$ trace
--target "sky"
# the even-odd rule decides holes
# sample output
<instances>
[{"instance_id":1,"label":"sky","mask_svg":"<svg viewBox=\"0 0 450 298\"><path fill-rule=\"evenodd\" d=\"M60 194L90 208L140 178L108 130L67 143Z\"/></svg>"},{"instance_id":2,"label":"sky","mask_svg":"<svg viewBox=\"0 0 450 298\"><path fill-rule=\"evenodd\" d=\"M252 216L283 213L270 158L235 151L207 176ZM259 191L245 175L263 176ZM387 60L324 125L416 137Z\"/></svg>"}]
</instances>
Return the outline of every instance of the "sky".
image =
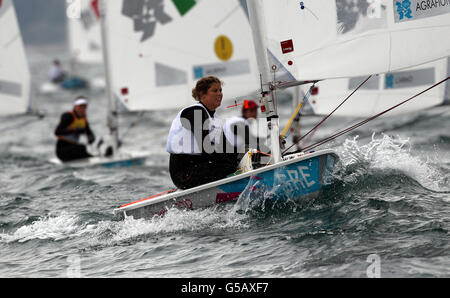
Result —
<instances>
[{"instance_id":1,"label":"sky","mask_svg":"<svg viewBox=\"0 0 450 298\"><path fill-rule=\"evenodd\" d=\"M26 46L35 45L60 44L64 44L66 40L66 27L65 0L13 0L15 7L23 39Z\"/></svg>"}]
</instances>

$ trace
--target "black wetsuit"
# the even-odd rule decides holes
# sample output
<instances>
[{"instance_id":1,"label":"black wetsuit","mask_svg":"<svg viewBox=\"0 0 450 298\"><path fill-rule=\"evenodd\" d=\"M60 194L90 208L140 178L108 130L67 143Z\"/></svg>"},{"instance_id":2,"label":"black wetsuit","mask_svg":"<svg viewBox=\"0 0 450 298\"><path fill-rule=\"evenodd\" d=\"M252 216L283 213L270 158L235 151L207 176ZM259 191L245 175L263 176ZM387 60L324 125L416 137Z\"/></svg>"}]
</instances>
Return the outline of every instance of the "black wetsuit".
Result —
<instances>
[{"instance_id":1,"label":"black wetsuit","mask_svg":"<svg viewBox=\"0 0 450 298\"><path fill-rule=\"evenodd\" d=\"M194 111L198 110L202 111L202 123L214 115L214 111L206 110L199 106L192 106L184 110L181 115L181 119L185 119L188 121L182 121L183 127L192 131L196 139L195 140L203 152L199 155L183 154L171 154L169 168L171 178L173 182L178 188L185 189L193 187L210 182L222 179L235 172L239 163L237 154L233 153L226 153L227 146L232 146L227 141L222 132L221 140L224 141L220 144L212 144L213 147L217 148L221 147L223 153L218 153L215 151L212 153L207 153L202 145L204 140L208 138L209 130L203 127L201 135L194 132Z\"/></svg>"},{"instance_id":2,"label":"black wetsuit","mask_svg":"<svg viewBox=\"0 0 450 298\"><path fill-rule=\"evenodd\" d=\"M56 146L56 154L59 159L64 162L73 160L78 159L91 157L93 156L86 151L86 146L78 143L79 136L82 134L86 134L88 138L89 143L91 143L96 139L88 123L85 119L85 125L81 126L74 126L75 120L74 116L76 115L74 111L64 113L61 117L60 122L54 132L58 139Z\"/></svg>"}]
</instances>

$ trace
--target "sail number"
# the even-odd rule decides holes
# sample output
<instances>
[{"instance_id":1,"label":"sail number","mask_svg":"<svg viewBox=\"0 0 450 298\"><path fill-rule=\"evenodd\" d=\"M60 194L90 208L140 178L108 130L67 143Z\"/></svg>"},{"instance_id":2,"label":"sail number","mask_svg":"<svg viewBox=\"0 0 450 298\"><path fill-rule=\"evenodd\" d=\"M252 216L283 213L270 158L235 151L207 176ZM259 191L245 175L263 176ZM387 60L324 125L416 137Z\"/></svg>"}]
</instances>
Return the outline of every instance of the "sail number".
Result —
<instances>
[{"instance_id":1,"label":"sail number","mask_svg":"<svg viewBox=\"0 0 450 298\"><path fill-rule=\"evenodd\" d=\"M297 169L290 169L277 174L281 182L283 180L282 186L283 190L288 193L291 193L297 191L301 191L310 188L318 183L314 179L309 172L309 167L305 166L298 166Z\"/></svg>"}]
</instances>

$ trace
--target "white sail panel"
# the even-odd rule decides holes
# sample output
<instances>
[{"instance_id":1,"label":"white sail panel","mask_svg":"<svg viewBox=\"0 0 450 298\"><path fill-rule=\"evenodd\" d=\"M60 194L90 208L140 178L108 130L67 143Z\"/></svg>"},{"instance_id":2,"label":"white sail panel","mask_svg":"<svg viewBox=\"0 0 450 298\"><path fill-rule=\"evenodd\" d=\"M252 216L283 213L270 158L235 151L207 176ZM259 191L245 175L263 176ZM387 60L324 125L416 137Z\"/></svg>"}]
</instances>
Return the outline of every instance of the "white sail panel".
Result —
<instances>
[{"instance_id":1,"label":"white sail panel","mask_svg":"<svg viewBox=\"0 0 450 298\"><path fill-rule=\"evenodd\" d=\"M360 89L353 94L351 98L334 113L334 115L357 117L366 117L374 115L383 111L418 93L450 75L447 63L447 58L445 58L418 66L393 72L371 77ZM317 93L311 96L309 100L315 114L322 115L327 115L333 111L348 95L360 85L367 78L366 76L325 80L315 84ZM409 102L389 112L385 116L390 116L422 110L428 108L442 104L445 100L446 86L442 84L418 96L413 102ZM306 85L301 87L304 92L310 87Z\"/></svg>"},{"instance_id":2,"label":"white sail panel","mask_svg":"<svg viewBox=\"0 0 450 298\"><path fill-rule=\"evenodd\" d=\"M267 39L268 49L297 80L317 80L331 78L342 78L389 72L418 65L449 56L450 52L450 40L447 35L450 28L450 0L434 1L398 0L305 0L301 1L287 0L260 0L259 4L266 13ZM424 5L420 2L429 2L428 6Z\"/></svg>"},{"instance_id":3,"label":"white sail panel","mask_svg":"<svg viewBox=\"0 0 450 298\"><path fill-rule=\"evenodd\" d=\"M445 90L444 103L446 104L450 104L450 81L447 81L445 85L446 85ZM450 74L450 57L448 58L447 59L447 72L449 76Z\"/></svg>"},{"instance_id":4,"label":"white sail panel","mask_svg":"<svg viewBox=\"0 0 450 298\"><path fill-rule=\"evenodd\" d=\"M79 63L98 64L103 62L102 57L102 49L101 34L99 18L99 0L81 0L73 3L67 3L67 9L70 10L72 5L78 5L77 10L79 9L79 15L72 15L68 12L67 28L70 52L71 56Z\"/></svg>"},{"instance_id":5,"label":"white sail panel","mask_svg":"<svg viewBox=\"0 0 450 298\"><path fill-rule=\"evenodd\" d=\"M0 115L21 114L28 111L30 103L30 90L31 82L30 73L21 35L16 16L13 4L11 0L2 0L0 3Z\"/></svg>"},{"instance_id":6,"label":"white sail panel","mask_svg":"<svg viewBox=\"0 0 450 298\"><path fill-rule=\"evenodd\" d=\"M106 5L106 29L108 36L108 47L111 82L114 95L129 111L167 109L183 107L194 102L191 93L196 81L203 76L213 75L219 77L224 83L223 88L224 100L242 96L259 89L259 82L253 44L248 19L239 1L223 0L208 1L154 0L147 1L129 0L107 0Z\"/></svg>"}]
</instances>

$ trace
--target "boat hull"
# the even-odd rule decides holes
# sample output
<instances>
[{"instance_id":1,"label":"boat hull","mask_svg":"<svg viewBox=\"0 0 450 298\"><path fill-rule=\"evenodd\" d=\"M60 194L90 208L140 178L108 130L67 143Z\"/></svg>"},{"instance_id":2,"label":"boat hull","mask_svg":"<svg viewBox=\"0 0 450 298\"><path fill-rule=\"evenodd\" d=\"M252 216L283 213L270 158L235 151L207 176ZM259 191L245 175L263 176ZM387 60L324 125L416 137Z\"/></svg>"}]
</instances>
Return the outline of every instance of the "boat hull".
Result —
<instances>
[{"instance_id":1,"label":"boat hull","mask_svg":"<svg viewBox=\"0 0 450 298\"><path fill-rule=\"evenodd\" d=\"M332 178L331 174L339 158L332 150L323 150L316 152L302 155L294 154L285 157L283 161L277 164L268 166L200 186L185 190L166 193L149 197L120 207L114 210L114 214L122 214L126 217L131 216L136 219L141 218L150 218L156 215L163 215L168 209L173 208L191 209L208 207L217 204L236 200L242 192L246 190L255 191L262 188L269 191L270 200L287 200L317 197L331 182Z\"/></svg>"},{"instance_id":2,"label":"boat hull","mask_svg":"<svg viewBox=\"0 0 450 298\"><path fill-rule=\"evenodd\" d=\"M45 94L51 94L64 91L77 90L84 89L88 88L94 90L101 90L105 89L106 84L104 78L99 77L88 80L82 79L71 80L73 79L66 80L62 83L54 83L49 81L42 84L39 89L40 93Z\"/></svg>"},{"instance_id":3,"label":"boat hull","mask_svg":"<svg viewBox=\"0 0 450 298\"><path fill-rule=\"evenodd\" d=\"M63 89L68 90L75 90L88 88L88 81L82 78L78 77L72 77L68 79L67 79L60 83L60 85Z\"/></svg>"},{"instance_id":4,"label":"boat hull","mask_svg":"<svg viewBox=\"0 0 450 298\"><path fill-rule=\"evenodd\" d=\"M109 157L95 157L87 158L66 162L62 162L57 158L53 158L48 161L55 164L62 165L75 168L82 168L86 167L99 166L109 168L121 167L138 166L145 164L146 158L147 160L148 155L144 155L140 156L131 156Z\"/></svg>"}]
</instances>

